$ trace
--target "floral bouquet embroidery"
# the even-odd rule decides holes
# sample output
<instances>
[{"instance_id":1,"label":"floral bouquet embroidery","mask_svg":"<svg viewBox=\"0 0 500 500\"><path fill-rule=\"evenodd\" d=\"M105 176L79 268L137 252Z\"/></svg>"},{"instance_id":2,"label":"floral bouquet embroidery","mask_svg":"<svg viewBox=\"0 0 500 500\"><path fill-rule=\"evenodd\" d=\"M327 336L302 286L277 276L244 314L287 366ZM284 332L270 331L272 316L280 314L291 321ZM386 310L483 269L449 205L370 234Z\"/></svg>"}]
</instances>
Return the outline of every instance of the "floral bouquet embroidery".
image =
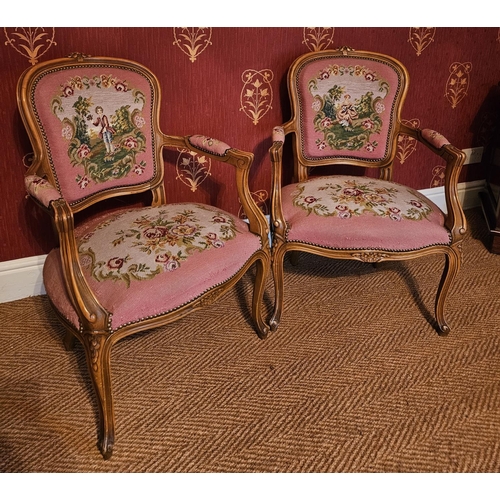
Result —
<instances>
[{"instance_id":1,"label":"floral bouquet embroidery","mask_svg":"<svg viewBox=\"0 0 500 500\"><path fill-rule=\"evenodd\" d=\"M237 231L234 220L225 213L198 206L196 212L189 208L182 210L177 206L147 210L140 214L135 211L128 211L97 226L94 231L86 234L80 240L79 250L82 266L89 269L93 277L98 281L109 280L123 280L129 287L132 280L144 280L151 279L163 272L172 272L180 268L182 263L195 253L224 247L225 242L236 237ZM115 230L113 222L121 218L120 227L127 221L127 229Z\"/></svg>"},{"instance_id":2,"label":"floral bouquet embroidery","mask_svg":"<svg viewBox=\"0 0 500 500\"><path fill-rule=\"evenodd\" d=\"M298 184L296 190L292 193L293 205L307 211L309 215L313 213L320 216L332 216L345 219L370 213L380 217L387 217L396 222L403 219L412 220L420 220L427 217L432 212L432 208L419 197L416 192L411 191L403 186L399 190L399 186L381 181L372 181L365 179L358 180L351 178L338 178L332 181L327 178L320 178L307 182Z\"/></svg>"}]
</instances>

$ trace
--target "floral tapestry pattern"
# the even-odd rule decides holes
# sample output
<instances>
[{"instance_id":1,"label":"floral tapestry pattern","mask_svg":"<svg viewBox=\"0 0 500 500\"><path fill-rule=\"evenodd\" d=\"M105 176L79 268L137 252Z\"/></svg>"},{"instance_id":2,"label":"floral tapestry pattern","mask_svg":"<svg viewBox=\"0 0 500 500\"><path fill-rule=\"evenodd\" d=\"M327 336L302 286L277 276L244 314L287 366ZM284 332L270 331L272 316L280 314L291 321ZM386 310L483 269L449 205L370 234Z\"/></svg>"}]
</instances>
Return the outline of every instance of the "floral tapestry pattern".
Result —
<instances>
[{"instance_id":1,"label":"floral tapestry pattern","mask_svg":"<svg viewBox=\"0 0 500 500\"><path fill-rule=\"evenodd\" d=\"M364 66L357 65L351 66L330 65L325 68L314 78L309 81L308 88L313 98L312 107L316 114L313 119L315 131L322 136L316 140L317 149L322 150L328 147L334 150L345 150L356 151L364 148L369 152L374 152L379 143L371 137L380 132L383 124L382 115L385 110L384 99L389 91L389 84L378 76L375 72Z\"/></svg>"},{"instance_id":2,"label":"floral tapestry pattern","mask_svg":"<svg viewBox=\"0 0 500 500\"><path fill-rule=\"evenodd\" d=\"M199 205L185 204L176 204L168 207L127 211L98 225L94 230L84 234L79 243L80 260L83 267L88 269L93 277L98 281L108 280L123 281L129 287L132 280L150 280L160 273L176 271L189 256L195 253L224 247L226 242L236 237L238 231L232 218L226 213ZM128 228L116 230L118 219L120 228Z\"/></svg>"},{"instance_id":3,"label":"floral tapestry pattern","mask_svg":"<svg viewBox=\"0 0 500 500\"><path fill-rule=\"evenodd\" d=\"M85 189L91 182L103 183L111 179L120 179L131 174L140 175L146 170L146 162L138 158L139 153L146 151L146 137L141 130L146 122L141 113L145 102L145 95L141 90L130 88L127 83L111 75L102 74L95 76L75 76L60 86L60 92L52 99L51 106L52 112L62 121L61 136L68 144L68 156L73 167L80 167L74 179L80 188Z\"/></svg>"},{"instance_id":4,"label":"floral tapestry pattern","mask_svg":"<svg viewBox=\"0 0 500 500\"><path fill-rule=\"evenodd\" d=\"M294 206L299 207L308 212L321 216L332 216L347 219L369 213L381 217L387 217L396 222L404 219L411 220L420 220L428 217L432 209L416 192L405 187L388 182L363 178L357 180L350 177L340 176L336 179L322 178L297 185L297 189L292 194Z\"/></svg>"}]
</instances>

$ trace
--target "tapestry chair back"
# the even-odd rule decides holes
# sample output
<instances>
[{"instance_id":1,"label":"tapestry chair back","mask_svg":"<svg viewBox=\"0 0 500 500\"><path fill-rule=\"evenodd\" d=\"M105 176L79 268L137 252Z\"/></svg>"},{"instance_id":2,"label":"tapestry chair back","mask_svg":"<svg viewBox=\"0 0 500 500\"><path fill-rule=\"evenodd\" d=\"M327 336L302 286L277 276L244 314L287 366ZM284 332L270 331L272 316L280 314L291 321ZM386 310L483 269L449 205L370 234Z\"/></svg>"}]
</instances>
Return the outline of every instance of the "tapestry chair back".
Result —
<instances>
[{"instance_id":1,"label":"tapestry chair back","mask_svg":"<svg viewBox=\"0 0 500 500\"><path fill-rule=\"evenodd\" d=\"M161 185L163 174L162 156L156 149L159 143L157 122L159 89L155 78L146 68L112 60L90 63L82 59L40 72L30 88L30 101L33 111L33 121L30 125L37 128L42 141L36 144L40 150L38 156L46 155L49 168L45 173L48 181L55 186L74 211L78 211L96 200L125 193L142 191Z\"/></svg>"},{"instance_id":2,"label":"tapestry chair back","mask_svg":"<svg viewBox=\"0 0 500 500\"><path fill-rule=\"evenodd\" d=\"M276 289L276 301L271 327L276 329L281 319L284 297L284 256L291 251L292 262L296 262L297 251L313 253L333 258L358 260L371 263L387 260L403 260L441 252L445 257L445 268L436 298L436 327L441 334L450 331L444 317L444 303L447 293L460 265L461 240L466 230L466 221L458 200L457 183L465 155L432 129L417 129L401 122L401 113L409 83L408 72L401 63L390 56L343 47L338 50L312 52L299 57L288 70L288 88L292 113L291 120L273 128L270 155L273 172L272 216L274 233L273 246L273 272ZM398 141L405 135L438 155L446 162L445 191L447 209L444 213L430 200L412 188L392 181ZM284 141L292 143L293 158L289 160L284 153ZM292 183L284 184L285 173L293 171ZM364 167L362 175L352 175L360 167Z\"/></svg>"},{"instance_id":3,"label":"tapestry chair back","mask_svg":"<svg viewBox=\"0 0 500 500\"><path fill-rule=\"evenodd\" d=\"M164 134L159 128L160 88L157 78L141 64L121 59L92 57L76 54L69 57L41 63L25 71L18 83L18 106L34 150L34 160L25 177L26 189L33 200L50 215L60 244L48 254L44 266L44 284L53 308L67 330L65 344L69 349L76 338L83 344L100 411L99 446L104 457L110 458L115 438L110 360L112 347L118 340L138 332L167 324L209 304L231 289L251 267L255 267L254 286L251 313L258 335L264 338L270 327L263 317L262 300L267 276L270 269L269 230L267 220L252 198L248 183L253 154L236 149L221 141L201 134L182 137ZM220 168L228 169L226 179L231 179L249 224L219 207L190 201L167 204L164 186L163 148L203 155ZM151 204L141 207L126 204L126 195L151 191ZM117 196L123 201L118 209L99 211L97 202ZM74 215L91 206L98 210L81 220Z\"/></svg>"},{"instance_id":4,"label":"tapestry chair back","mask_svg":"<svg viewBox=\"0 0 500 500\"><path fill-rule=\"evenodd\" d=\"M390 165L396 152L397 125L400 111L407 89L407 76L403 67L391 60L359 55L355 60L342 53L321 53L316 57L307 59L292 68L289 75L290 93L294 97L292 104L296 122L298 165L309 167L342 163L357 164L367 167L378 167ZM299 180L304 180L306 173L305 168L299 168Z\"/></svg>"}]
</instances>

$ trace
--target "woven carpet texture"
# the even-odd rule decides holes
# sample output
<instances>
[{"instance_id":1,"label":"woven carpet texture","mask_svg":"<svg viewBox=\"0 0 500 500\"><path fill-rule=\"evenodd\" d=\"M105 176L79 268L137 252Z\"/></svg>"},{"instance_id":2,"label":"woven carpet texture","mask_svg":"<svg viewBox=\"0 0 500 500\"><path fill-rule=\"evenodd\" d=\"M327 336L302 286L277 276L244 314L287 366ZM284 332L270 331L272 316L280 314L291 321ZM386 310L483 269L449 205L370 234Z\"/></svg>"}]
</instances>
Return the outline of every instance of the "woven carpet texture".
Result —
<instances>
[{"instance_id":1,"label":"woven carpet texture","mask_svg":"<svg viewBox=\"0 0 500 500\"><path fill-rule=\"evenodd\" d=\"M480 209L468 210L469 231L463 245L464 262L448 298L446 310L451 334L440 338L433 327L434 299L444 260L437 256L376 266L301 254L297 267L286 262L284 315L278 331L261 341L254 332L250 318L252 272L247 273L237 287L214 304L171 325L123 339L113 348L112 360L116 425L116 439L112 459L104 462L97 448L97 408L81 345L68 352L63 347L64 330L53 313L45 295L0 304L0 472L500 472L500 256L487 251L487 230ZM273 300L271 278L265 296L268 312Z\"/></svg>"}]
</instances>

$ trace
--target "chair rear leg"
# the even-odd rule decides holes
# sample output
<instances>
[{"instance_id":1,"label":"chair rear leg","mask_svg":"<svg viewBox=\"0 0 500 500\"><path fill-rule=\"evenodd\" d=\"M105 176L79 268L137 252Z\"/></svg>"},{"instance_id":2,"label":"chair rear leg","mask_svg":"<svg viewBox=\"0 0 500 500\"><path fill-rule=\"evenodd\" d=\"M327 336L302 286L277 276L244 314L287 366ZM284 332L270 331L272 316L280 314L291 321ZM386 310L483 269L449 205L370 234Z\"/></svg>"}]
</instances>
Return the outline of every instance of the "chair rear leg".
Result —
<instances>
[{"instance_id":1,"label":"chair rear leg","mask_svg":"<svg viewBox=\"0 0 500 500\"><path fill-rule=\"evenodd\" d=\"M266 338L270 330L269 325L264 321L262 309L263 307L263 299L266 282L270 269L270 262L268 256L266 256L256 261L256 272L253 295L252 308L252 314L254 322L256 326L258 335L262 339Z\"/></svg>"},{"instance_id":2,"label":"chair rear leg","mask_svg":"<svg viewBox=\"0 0 500 500\"><path fill-rule=\"evenodd\" d=\"M100 417L99 424L100 428L98 445L104 459L109 459L112 454L115 437L115 427L112 397L111 381L110 358L112 344L108 335L90 334L86 334L84 344L87 362L89 371L97 398Z\"/></svg>"},{"instance_id":3,"label":"chair rear leg","mask_svg":"<svg viewBox=\"0 0 500 500\"><path fill-rule=\"evenodd\" d=\"M75 343L76 338L72 332L68 330L67 330L64 336L63 342L66 350L69 351L73 350Z\"/></svg>"},{"instance_id":4,"label":"chair rear leg","mask_svg":"<svg viewBox=\"0 0 500 500\"><path fill-rule=\"evenodd\" d=\"M445 301L452 283L454 280L459 270L461 261L461 257L457 249L451 246L445 256L445 265L438 289L436 299L435 308L435 312L439 335L444 336L450 332L450 328L444 317L444 309Z\"/></svg>"},{"instance_id":5,"label":"chair rear leg","mask_svg":"<svg viewBox=\"0 0 500 500\"><path fill-rule=\"evenodd\" d=\"M274 310L270 322L271 331L275 331L278 327L280 322L283 306L284 284L284 259L286 252L284 246L280 245L273 249L272 266L272 273L275 291L275 299Z\"/></svg>"}]
</instances>

